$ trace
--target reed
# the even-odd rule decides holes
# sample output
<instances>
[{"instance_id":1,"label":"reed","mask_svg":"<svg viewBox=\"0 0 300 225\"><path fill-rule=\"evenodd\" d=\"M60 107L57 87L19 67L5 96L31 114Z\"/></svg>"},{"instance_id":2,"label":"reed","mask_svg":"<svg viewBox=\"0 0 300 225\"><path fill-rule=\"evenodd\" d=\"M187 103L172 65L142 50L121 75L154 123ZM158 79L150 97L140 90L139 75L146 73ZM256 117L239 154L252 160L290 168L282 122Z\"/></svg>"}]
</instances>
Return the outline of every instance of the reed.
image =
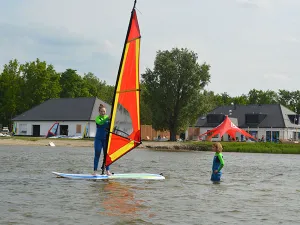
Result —
<instances>
[{"instance_id":1,"label":"reed","mask_svg":"<svg viewBox=\"0 0 300 225\"><path fill-rule=\"evenodd\" d=\"M300 144L292 143L279 143L259 142L220 142L223 146L223 151L226 152L238 152L259 153L267 153L288 154L300 154ZM212 142L185 142L186 147L189 149L205 151L210 151L211 149Z\"/></svg>"}]
</instances>

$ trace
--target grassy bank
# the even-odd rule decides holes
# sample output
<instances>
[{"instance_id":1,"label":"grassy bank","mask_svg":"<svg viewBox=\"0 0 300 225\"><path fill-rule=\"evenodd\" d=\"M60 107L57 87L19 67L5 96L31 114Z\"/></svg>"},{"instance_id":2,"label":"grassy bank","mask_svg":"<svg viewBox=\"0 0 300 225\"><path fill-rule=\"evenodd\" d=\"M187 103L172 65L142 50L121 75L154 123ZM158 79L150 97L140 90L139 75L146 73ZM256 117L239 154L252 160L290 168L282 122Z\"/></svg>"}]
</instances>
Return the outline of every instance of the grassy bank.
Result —
<instances>
[{"instance_id":1,"label":"grassy bank","mask_svg":"<svg viewBox=\"0 0 300 225\"><path fill-rule=\"evenodd\" d=\"M266 153L289 154L300 154L300 144L290 143L277 143L249 142L221 142L223 146L225 152L237 152L260 153ZM0 137L0 143L5 145L38 145L43 146L47 145L50 141L54 142L56 146L66 146L89 147L93 147L93 138L85 139L67 139L63 138L51 139L46 139L43 137L28 137L17 136L13 137ZM141 148L163 150L182 150L205 151L211 151L212 142L195 142L191 141L181 142L163 142L147 141L143 141L139 147Z\"/></svg>"},{"instance_id":2,"label":"grassy bank","mask_svg":"<svg viewBox=\"0 0 300 225\"><path fill-rule=\"evenodd\" d=\"M300 154L300 144L290 143L273 143L265 142L267 143L261 142L221 142L223 146L224 152L238 152L259 153L267 153L288 154ZM185 142L184 145L185 145L187 149L202 151L211 151L211 148L212 142Z\"/></svg>"},{"instance_id":3,"label":"grassy bank","mask_svg":"<svg viewBox=\"0 0 300 225\"><path fill-rule=\"evenodd\" d=\"M11 137L1 137L1 139L7 139L18 140L31 141L33 142L42 140L55 141L66 141L64 140L73 141L79 141L77 140L83 141L81 140L88 141L92 141L95 139L91 138L78 139L58 138L47 138L47 139L44 137L32 137L28 136L30 137L24 136L13 136Z\"/></svg>"}]
</instances>

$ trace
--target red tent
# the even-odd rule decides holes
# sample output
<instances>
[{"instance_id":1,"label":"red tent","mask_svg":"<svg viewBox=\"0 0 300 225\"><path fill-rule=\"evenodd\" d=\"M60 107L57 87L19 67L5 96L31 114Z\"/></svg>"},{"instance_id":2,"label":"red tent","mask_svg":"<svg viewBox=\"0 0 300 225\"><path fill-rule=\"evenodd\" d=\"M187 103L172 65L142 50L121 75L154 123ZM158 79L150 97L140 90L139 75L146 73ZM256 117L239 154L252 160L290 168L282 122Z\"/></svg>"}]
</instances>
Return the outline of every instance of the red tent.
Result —
<instances>
[{"instance_id":1,"label":"red tent","mask_svg":"<svg viewBox=\"0 0 300 225\"><path fill-rule=\"evenodd\" d=\"M220 134L221 138L226 132L232 138L236 139L236 133L238 132L245 136L250 138L256 140L256 138L252 136L248 133L242 129L239 128L235 125L232 122L228 117L227 114L223 122L216 127L203 134L200 135L200 137L204 135L208 134L207 140L211 140L212 137L218 134Z\"/></svg>"}]
</instances>

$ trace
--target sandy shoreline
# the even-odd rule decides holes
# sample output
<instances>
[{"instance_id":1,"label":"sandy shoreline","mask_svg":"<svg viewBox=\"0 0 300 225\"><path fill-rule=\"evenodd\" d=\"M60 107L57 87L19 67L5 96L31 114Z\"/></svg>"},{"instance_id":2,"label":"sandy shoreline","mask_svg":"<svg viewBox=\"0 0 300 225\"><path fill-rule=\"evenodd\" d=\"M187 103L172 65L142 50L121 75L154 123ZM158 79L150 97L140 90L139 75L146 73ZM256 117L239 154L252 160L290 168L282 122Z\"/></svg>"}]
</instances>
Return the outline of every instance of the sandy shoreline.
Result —
<instances>
[{"instance_id":1,"label":"sandy shoreline","mask_svg":"<svg viewBox=\"0 0 300 225\"><path fill-rule=\"evenodd\" d=\"M49 146L49 142L53 142L57 147L93 147L93 141L91 140L80 140L58 139L49 139L29 140L20 139L8 138L0 138L0 145L17 146ZM162 142L148 141L144 141L139 147L139 148L143 148L148 149L146 148L163 149L179 149L179 146L181 146L181 142Z\"/></svg>"}]
</instances>

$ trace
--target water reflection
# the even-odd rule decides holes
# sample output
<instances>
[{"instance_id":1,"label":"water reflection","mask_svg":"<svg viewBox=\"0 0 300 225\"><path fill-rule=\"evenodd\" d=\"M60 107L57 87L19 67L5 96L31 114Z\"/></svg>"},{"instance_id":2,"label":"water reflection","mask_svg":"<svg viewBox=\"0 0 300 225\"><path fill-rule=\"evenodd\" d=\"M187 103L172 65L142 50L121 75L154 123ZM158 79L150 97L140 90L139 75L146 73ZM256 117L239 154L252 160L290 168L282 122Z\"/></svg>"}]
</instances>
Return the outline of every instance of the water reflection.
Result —
<instances>
[{"instance_id":1,"label":"water reflection","mask_svg":"<svg viewBox=\"0 0 300 225\"><path fill-rule=\"evenodd\" d=\"M146 210L145 204L143 206L144 201L136 199L136 193L137 189L130 185L115 181L108 181L100 188L100 192L102 200L101 202L103 210L105 211L100 213L109 216L124 216L132 218L140 214L141 212Z\"/></svg>"}]
</instances>

